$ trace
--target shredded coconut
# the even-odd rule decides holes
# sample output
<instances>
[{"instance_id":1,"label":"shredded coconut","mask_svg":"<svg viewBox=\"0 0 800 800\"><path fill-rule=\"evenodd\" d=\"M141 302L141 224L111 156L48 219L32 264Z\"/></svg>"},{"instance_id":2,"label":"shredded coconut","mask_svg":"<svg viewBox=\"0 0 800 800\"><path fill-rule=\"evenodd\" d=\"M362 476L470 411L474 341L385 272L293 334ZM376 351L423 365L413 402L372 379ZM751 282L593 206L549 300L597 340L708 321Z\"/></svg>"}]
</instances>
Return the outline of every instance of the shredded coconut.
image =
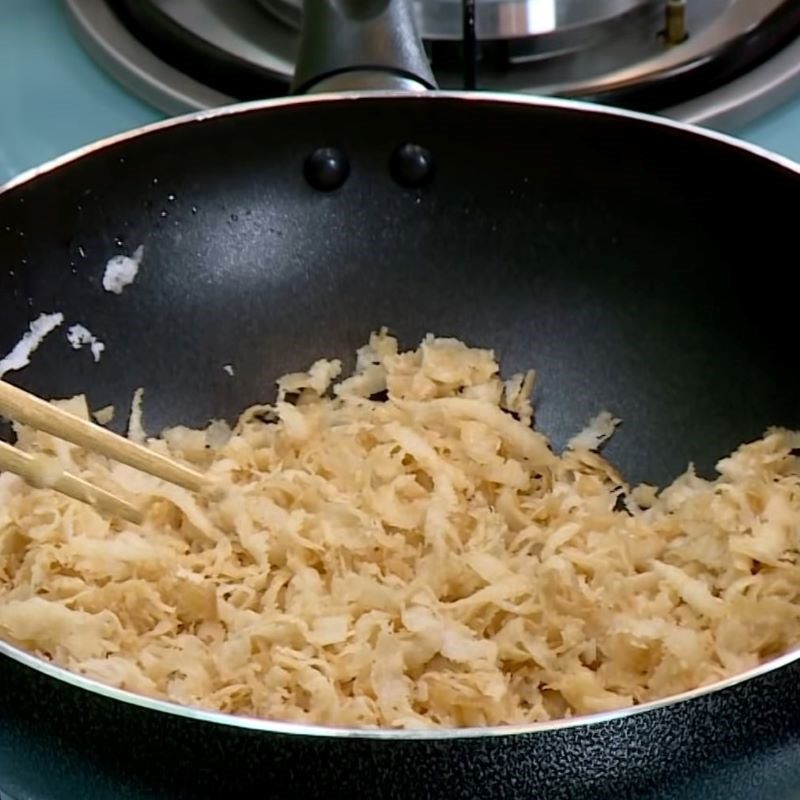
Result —
<instances>
[{"instance_id":1,"label":"shredded coconut","mask_svg":"<svg viewBox=\"0 0 800 800\"><path fill-rule=\"evenodd\" d=\"M46 337L49 334L63 323L64 318L61 312L49 314L43 313L36 319L29 323L29 329L6 356L0 359L0 378L8 372L21 369L30 364L30 357Z\"/></svg>"},{"instance_id":2,"label":"shredded coconut","mask_svg":"<svg viewBox=\"0 0 800 800\"><path fill-rule=\"evenodd\" d=\"M102 282L103 287L106 291L120 295L128 285L132 284L136 277L143 259L144 248L141 244L131 256L119 255L112 257L107 263Z\"/></svg>"},{"instance_id":3,"label":"shredded coconut","mask_svg":"<svg viewBox=\"0 0 800 800\"><path fill-rule=\"evenodd\" d=\"M132 400L128 428L128 436L133 442L142 443L146 442L147 435L143 427L142 421L143 413L142 405L143 403L144 389L141 387L135 390Z\"/></svg>"},{"instance_id":4,"label":"shredded coconut","mask_svg":"<svg viewBox=\"0 0 800 800\"><path fill-rule=\"evenodd\" d=\"M492 352L428 336L417 350L403 352L383 330L358 352L356 371L340 380L341 363L324 359L279 381L279 401L247 409L232 429L217 420L205 430L173 428L147 446L206 472L227 490L221 500L194 494L21 426L18 446L91 481L133 501L152 498L145 522L137 527L55 493L0 476L0 636L90 678L139 693L235 714L336 726L406 728L519 724L623 708L715 682L785 652L800 641L800 461L794 454L800 434L776 429L720 461L717 480L703 480L690 469L664 489L630 487L595 449L617 424L608 414L590 423L591 434L558 457L532 427L531 372L502 381ZM139 389L131 413L131 436L144 441ZM86 417L84 397L62 406Z\"/></svg>"},{"instance_id":5,"label":"shredded coconut","mask_svg":"<svg viewBox=\"0 0 800 800\"><path fill-rule=\"evenodd\" d=\"M613 435L616 428L622 421L607 411L602 411L590 421L588 425L568 442L567 448L573 450L582 450L597 451Z\"/></svg>"},{"instance_id":6,"label":"shredded coconut","mask_svg":"<svg viewBox=\"0 0 800 800\"><path fill-rule=\"evenodd\" d=\"M223 369L229 376L233 377L235 373L235 371L233 365L229 364L224 364Z\"/></svg>"},{"instance_id":7,"label":"shredded coconut","mask_svg":"<svg viewBox=\"0 0 800 800\"><path fill-rule=\"evenodd\" d=\"M81 349L88 344L95 362L99 362L106 345L99 340L84 326L80 324L75 324L69 328L66 335L69 342L73 349L77 350Z\"/></svg>"},{"instance_id":8,"label":"shredded coconut","mask_svg":"<svg viewBox=\"0 0 800 800\"><path fill-rule=\"evenodd\" d=\"M94 413L95 420L102 425L107 425L113 420L115 412L115 408L113 405L109 405L96 410Z\"/></svg>"}]
</instances>

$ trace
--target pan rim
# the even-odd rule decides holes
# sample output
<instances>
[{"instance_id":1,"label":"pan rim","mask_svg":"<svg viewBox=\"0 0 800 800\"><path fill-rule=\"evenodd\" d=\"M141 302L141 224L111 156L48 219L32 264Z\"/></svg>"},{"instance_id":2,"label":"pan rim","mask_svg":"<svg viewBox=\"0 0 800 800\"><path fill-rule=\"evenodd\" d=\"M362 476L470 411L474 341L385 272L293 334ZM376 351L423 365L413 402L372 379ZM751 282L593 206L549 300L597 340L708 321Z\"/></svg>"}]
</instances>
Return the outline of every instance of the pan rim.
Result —
<instances>
[{"instance_id":1,"label":"pan rim","mask_svg":"<svg viewBox=\"0 0 800 800\"><path fill-rule=\"evenodd\" d=\"M438 729L357 729L276 721L212 711L145 696L111 686L72 672L0 640L0 654L47 677L109 699L196 722L282 735L337 739L344 738L389 741L438 741L513 737L582 728L619 721L717 693L763 676L800 660L800 646L746 671L708 685L632 707L566 719L513 725ZM279 108L337 102L368 102L374 100L422 100L435 102L439 98L485 104L498 104L579 111L602 116L632 120L682 132L696 138L704 139L761 159L800 177L800 163L729 135L695 125L652 115L580 101L498 93L479 93L455 91L409 92L371 92L328 93L241 103L177 116L116 134L78 148L25 171L0 186L0 197L40 177L91 154L143 136L176 127L201 123L219 118Z\"/></svg>"},{"instance_id":2,"label":"pan rim","mask_svg":"<svg viewBox=\"0 0 800 800\"><path fill-rule=\"evenodd\" d=\"M377 728L348 728L281 721L249 716L240 716L150 697L114 687L70 671L0 640L0 654L47 677L106 698L157 713L230 728L289 736L307 736L326 739L359 739L385 741L443 741L540 735L577 728L590 728L665 709L730 689L788 666L800 660L800 646L743 672L705 686L626 708L548 721L479 727L399 729Z\"/></svg>"},{"instance_id":3,"label":"pan rim","mask_svg":"<svg viewBox=\"0 0 800 800\"><path fill-rule=\"evenodd\" d=\"M646 123L665 129L680 131L693 137L715 142L774 164L800 176L800 162L725 133L665 117L578 100L494 92L436 91L354 91L332 92L245 102L179 115L111 135L74 149L22 172L0 185L0 196L58 168L94 153L140 137L175 127L187 126L220 118L289 107L337 102L366 102L389 99L399 101L422 100L435 103L438 99L463 101L475 104L500 105L580 111L585 113Z\"/></svg>"}]
</instances>

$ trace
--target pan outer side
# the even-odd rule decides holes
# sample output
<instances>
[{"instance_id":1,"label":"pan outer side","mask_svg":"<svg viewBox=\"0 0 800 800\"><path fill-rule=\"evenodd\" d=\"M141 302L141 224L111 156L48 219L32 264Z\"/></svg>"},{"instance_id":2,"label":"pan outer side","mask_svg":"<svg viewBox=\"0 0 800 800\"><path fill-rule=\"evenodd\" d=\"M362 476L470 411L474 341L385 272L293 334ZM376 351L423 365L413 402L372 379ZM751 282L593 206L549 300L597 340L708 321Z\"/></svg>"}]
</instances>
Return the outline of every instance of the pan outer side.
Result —
<instances>
[{"instance_id":1,"label":"pan outer side","mask_svg":"<svg viewBox=\"0 0 800 800\"><path fill-rule=\"evenodd\" d=\"M54 800L194 800L198 798L379 798L383 800L496 800L657 800L791 800L800 785L800 701L796 690L799 662L728 689L612 722L526 735L446 740L400 740L336 739L275 734L196 721L135 706L75 688L4 658L0 664L0 788L15 797Z\"/></svg>"}]
</instances>

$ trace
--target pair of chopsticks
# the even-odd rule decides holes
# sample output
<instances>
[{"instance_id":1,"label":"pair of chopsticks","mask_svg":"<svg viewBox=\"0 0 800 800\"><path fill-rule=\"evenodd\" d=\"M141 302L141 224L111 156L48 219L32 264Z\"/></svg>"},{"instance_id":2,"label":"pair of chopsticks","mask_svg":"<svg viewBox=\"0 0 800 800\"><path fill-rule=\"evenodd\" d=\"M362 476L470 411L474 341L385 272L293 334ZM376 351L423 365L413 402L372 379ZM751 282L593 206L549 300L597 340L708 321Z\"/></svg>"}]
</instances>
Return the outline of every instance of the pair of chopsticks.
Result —
<instances>
[{"instance_id":1,"label":"pair of chopsticks","mask_svg":"<svg viewBox=\"0 0 800 800\"><path fill-rule=\"evenodd\" d=\"M97 453L171 483L198 493L210 487L210 479L198 471L174 461L93 423L79 418L52 405L39 397L0 380L0 415ZM80 478L67 472L59 471L43 482L43 458L23 452L5 442L0 441L0 469L17 474L32 486L46 486L72 498L90 505L106 515L118 516L139 525L144 520L144 511L123 499Z\"/></svg>"}]
</instances>

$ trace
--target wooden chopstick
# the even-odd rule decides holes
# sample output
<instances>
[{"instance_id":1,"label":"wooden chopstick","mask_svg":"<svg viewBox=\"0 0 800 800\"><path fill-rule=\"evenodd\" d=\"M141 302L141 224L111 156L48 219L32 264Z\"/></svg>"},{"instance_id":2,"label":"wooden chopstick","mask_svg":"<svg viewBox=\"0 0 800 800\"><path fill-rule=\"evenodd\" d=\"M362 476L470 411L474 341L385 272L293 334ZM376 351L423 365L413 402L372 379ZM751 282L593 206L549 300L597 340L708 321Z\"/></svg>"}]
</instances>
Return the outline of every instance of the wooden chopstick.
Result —
<instances>
[{"instance_id":1,"label":"wooden chopstick","mask_svg":"<svg viewBox=\"0 0 800 800\"><path fill-rule=\"evenodd\" d=\"M35 429L40 430L159 478L195 492L210 488L212 482L200 472L167 458L98 425L75 416L19 388L0 380L0 414Z\"/></svg>"},{"instance_id":2,"label":"wooden chopstick","mask_svg":"<svg viewBox=\"0 0 800 800\"><path fill-rule=\"evenodd\" d=\"M17 474L30 484L42 488L51 488L63 494L94 507L102 513L118 516L135 524L141 524L144 518L143 511L118 497L67 472L54 473L52 480L43 480L43 474L47 469L42 462L42 457L37 457L21 451L5 442L0 441L0 470L4 470Z\"/></svg>"}]
</instances>

